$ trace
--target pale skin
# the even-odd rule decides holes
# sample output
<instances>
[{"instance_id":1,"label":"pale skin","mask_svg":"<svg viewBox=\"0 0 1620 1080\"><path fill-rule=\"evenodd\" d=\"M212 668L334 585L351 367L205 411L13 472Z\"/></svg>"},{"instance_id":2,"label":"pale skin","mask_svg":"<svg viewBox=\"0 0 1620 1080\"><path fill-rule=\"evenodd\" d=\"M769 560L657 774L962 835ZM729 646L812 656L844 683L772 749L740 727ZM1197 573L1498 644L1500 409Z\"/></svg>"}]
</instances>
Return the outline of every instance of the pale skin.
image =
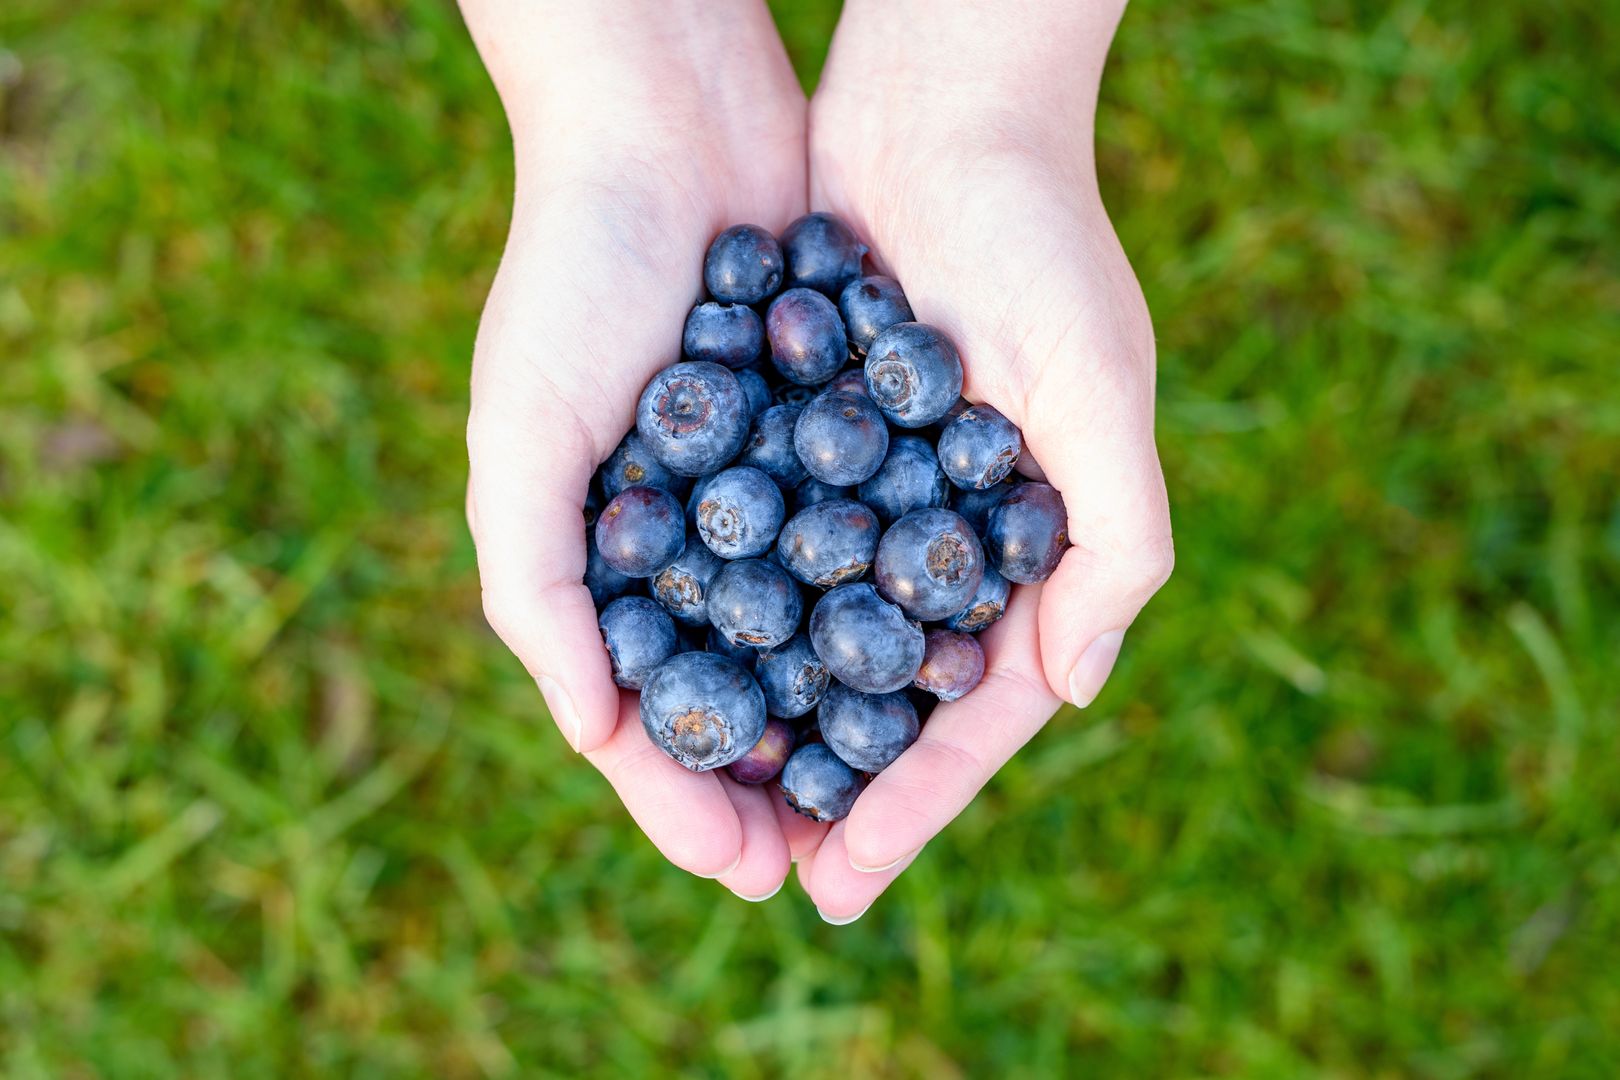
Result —
<instances>
[{"instance_id":1,"label":"pale skin","mask_svg":"<svg viewBox=\"0 0 1620 1080\"><path fill-rule=\"evenodd\" d=\"M775 893L792 869L824 918L841 924L859 916L1065 701L1089 706L1111 671L1125 631L1172 570L1173 553L1167 497L1153 438L1154 344L1146 303L1099 198L1091 143L1099 79L1124 4L1029 0L941 6L918 0L852 0L846 4L817 94L806 104L764 5L753 0L586 5L508 0L463 0L465 17L509 115L516 156L516 193L510 237L480 325L473 369L468 507L489 621L535 679L568 743L604 773L649 839L675 864L754 900ZM901 281L918 318L943 328L961 347L967 398L991 403L1022 427L1030 455L1066 500L1072 546L1049 582L1016 589L1006 617L983 635L988 675L972 695L934 711L918 742L869 786L847 819L828 828L793 814L769 788L746 788L717 773L690 774L648 743L632 694L614 687L585 588L581 507L592 472L632 425L635 400L650 375L678 358L680 325L699 292L700 255L715 232L742 221L777 231L809 208L836 211L871 245L878 264Z\"/></svg>"}]
</instances>

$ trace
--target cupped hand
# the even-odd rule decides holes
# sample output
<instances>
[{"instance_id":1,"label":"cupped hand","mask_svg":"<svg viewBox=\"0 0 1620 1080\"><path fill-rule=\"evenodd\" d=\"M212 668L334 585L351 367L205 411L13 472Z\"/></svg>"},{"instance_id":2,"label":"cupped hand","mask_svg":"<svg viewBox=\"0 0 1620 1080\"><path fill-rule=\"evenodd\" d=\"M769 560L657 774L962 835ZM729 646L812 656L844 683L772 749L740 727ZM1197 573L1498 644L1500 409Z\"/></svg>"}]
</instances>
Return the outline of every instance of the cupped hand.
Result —
<instances>
[{"instance_id":1,"label":"cupped hand","mask_svg":"<svg viewBox=\"0 0 1620 1080\"><path fill-rule=\"evenodd\" d=\"M1072 49L1050 70L1030 40L999 47L1009 28L986 24L975 45L940 50L929 31L884 26L895 9L872 3L848 6L810 116L811 204L843 216L871 246L881 267L901 282L917 318L941 327L959 346L966 374L964 397L993 405L1022 428L1029 457L1022 470L1045 477L1064 496L1071 547L1048 582L1015 588L1006 616L983 635L987 675L971 695L933 711L918 741L876 778L798 872L824 917L844 920L863 911L928 841L958 814L997 770L1045 724L1062 700L1084 707L1097 695L1119 652L1125 631L1172 570L1173 554L1167 497L1153 438L1155 354L1149 311L1098 194L1091 144L1096 87L1114 20L1050 29L1091 46Z\"/></svg>"},{"instance_id":2,"label":"cupped hand","mask_svg":"<svg viewBox=\"0 0 1620 1080\"><path fill-rule=\"evenodd\" d=\"M791 851L811 850L825 830L720 773L690 773L651 745L639 721L636 695L614 686L590 595L581 583L586 557L582 508L593 472L632 426L635 403L649 376L678 358L680 329L688 308L701 296L701 257L713 235L732 223L751 222L776 231L805 210L804 100L767 16L741 16L723 55L710 56L676 16L666 33L631 27L617 49L603 43L616 29L611 11L597 25L571 26L598 15L548 13L529 40L549 40L556 56L529 56L521 30L491 24L469 3L468 22L505 102L514 137L517 188L508 242L484 310L476 344L467 434L471 468L466 510L476 544L486 617L538 684L566 740L604 773L647 836L673 863L753 899L775 892L787 875ZM559 38L576 31L587 46L569 50Z\"/></svg>"}]
</instances>

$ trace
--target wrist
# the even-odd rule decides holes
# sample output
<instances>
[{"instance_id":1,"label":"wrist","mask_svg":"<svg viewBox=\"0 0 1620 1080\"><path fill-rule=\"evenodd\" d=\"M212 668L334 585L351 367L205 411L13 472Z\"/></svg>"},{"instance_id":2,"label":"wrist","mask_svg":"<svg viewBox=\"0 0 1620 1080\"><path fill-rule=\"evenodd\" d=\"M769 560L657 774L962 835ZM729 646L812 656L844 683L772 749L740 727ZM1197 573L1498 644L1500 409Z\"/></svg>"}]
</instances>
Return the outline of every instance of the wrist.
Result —
<instances>
[{"instance_id":1,"label":"wrist","mask_svg":"<svg viewBox=\"0 0 1620 1080\"><path fill-rule=\"evenodd\" d=\"M802 155L805 102L767 10L759 0L633 0L612 4L578 4L545 0L462 0L467 22L508 115L520 175L542 159L549 168L612 159L617 148L648 165L659 165L667 155L728 154L758 142L796 141Z\"/></svg>"}]
</instances>

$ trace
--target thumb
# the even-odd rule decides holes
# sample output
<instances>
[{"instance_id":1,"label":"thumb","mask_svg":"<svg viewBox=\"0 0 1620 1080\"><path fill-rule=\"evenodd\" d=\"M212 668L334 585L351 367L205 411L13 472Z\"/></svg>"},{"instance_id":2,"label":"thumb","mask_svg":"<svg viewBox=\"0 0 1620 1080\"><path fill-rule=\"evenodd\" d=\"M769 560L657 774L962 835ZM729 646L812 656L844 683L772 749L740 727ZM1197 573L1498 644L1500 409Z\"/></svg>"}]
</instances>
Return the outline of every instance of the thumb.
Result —
<instances>
[{"instance_id":1,"label":"thumb","mask_svg":"<svg viewBox=\"0 0 1620 1080\"><path fill-rule=\"evenodd\" d=\"M539 403L557 400L556 395L476 378L467 434L470 464L469 501L486 620L534 678L565 738L577 752L597 750L610 738L616 724L619 700L606 651L601 647L595 607L583 580L586 561L586 537L582 510L597 453L591 436L565 406Z\"/></svg>"},{"instance_id":2,"label":"thumb","mask_svg":"<svg viewBox=\"0 0 1620 1080\"><path fill-rule=\"evenodd\" d=\"M1050 391L1043 387L1025 431L1026 444L1064 500L1071 544L1042 590L1039 623L1042 663L1049 685L1058 696L1082 708L1094 701L1115 664L1126 629L1171 573L1174 557L1167 493L1153 437L1153 387L1151 359L1145 368L1124 358L1099 357L1097 364L1069 370Z\"/></svg>"}]
</instances>

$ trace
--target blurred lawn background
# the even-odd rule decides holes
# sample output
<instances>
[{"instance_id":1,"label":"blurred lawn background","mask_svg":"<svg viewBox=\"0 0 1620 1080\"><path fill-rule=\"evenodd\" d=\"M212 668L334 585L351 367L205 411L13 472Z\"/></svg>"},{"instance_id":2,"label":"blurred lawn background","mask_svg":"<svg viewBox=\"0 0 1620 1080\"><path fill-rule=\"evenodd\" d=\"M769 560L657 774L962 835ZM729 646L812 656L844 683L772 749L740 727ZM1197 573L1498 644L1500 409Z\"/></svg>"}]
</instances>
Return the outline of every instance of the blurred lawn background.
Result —
<instances>
[{"instance_id":1,"label":"blurred lawn background","mask_svg":"<svg viewBox=\"0 0 1620 1080\"><path fill-rule=\"evenodd\" d=\"M510 154L498 105L453 7L437 0L6 2L0 9L0 1066L5 1077L695 1075L1614 1077L1620 1070L1620 396L1620 99L1620 3L1139 2L1116 42L1099 122L1105 194L1152 303L1161 343L1161 442L1175 509L1180 567L1131 635L1121 668L1095 708L1061 715L861 923L828 928L794 887L758 907L664 865L592 770L572 758L523 673L483 625L461 511L467 356L508 218ZM837 5L779 5L796 61L813 84Z\"/></svg>"}]
</instances>

